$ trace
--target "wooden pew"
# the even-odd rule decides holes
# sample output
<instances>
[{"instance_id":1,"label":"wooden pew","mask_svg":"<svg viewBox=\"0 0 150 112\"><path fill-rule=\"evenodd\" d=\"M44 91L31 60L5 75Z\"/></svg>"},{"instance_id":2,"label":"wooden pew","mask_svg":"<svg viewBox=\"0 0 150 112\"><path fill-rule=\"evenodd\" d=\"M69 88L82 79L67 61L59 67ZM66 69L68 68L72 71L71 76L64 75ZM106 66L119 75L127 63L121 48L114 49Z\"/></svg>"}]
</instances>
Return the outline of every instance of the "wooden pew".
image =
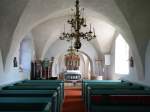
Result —
<instances>
[{"instance_id":1,"label":"wooden pew","mask_svg":"<svg viewBox=\"0 0 150 112\"><path fill-rule=\"evenodd\" d=\"M28 83L36 83L34 82L39 83L55 83L53 82L57 83L55 82L60 83L64 83L64 81L62 80L25 80L21 82L23 83L27 82Z\"/></svg>"},{"instance_id":2,"label":"wooden pew","mask_svg":"<svg viewBox=\"0 0 150 112\"><path fill-rule=\"evenodd\" d=\"M98 81L98 83L96 82L94 83L85 83L84 86L84 91L83 95L84 101L86 99L88 90L88 87L93 87L98 89L103 88L107 87L106 88L112 87L116 88L114 87L121 86L129 86L127 84L118 82L103 82L99 83Z\"/></svg>"},{"instance_id":3,"label":"wooden pew","mask_svg":"<svg viewBox=\"0 0 150 112\"><path fill-rule=\"evenodd\" d=\"M56 94L58 93L54 90L1 90L0 93L0 97L10 96L13 97L13 96L18 97L27 96L28 97L32 96L30 97L34 96L32 97L36 97L40 96L38 97L43 96L48 97L54 94L55 93Z\"/></svg>"},{"instance_id":4,"label":"wooden pew","mask_svg":"<svg viewBox=\"0 0 150 112\"><path fill-rule=\"evenodd\" d=\"M51 110L51 106L52 98L48 97L39 97L41 98L34 97L30 98L32 97L0 97L0 110L3 111L22 111L20 110L29 111L50 111L50 112L54 110Z\"/></svg>"},{"instance_id":5,"label":"wooden pew","mask_svg":"<svg viewBox=\"0 0 150 112\"><path fill-rule=\"evenodd\" d=\"M15 96L16 94L18 98L19 97L21 97L25 95L25 97L32 97L33 95L39 97L44 96L42 95L46 96L48 95L44 92L40 92L42 93L36 94L35 95L33 94L39 91L45 91L52 90L50 91L56 90L58 94L58 98L56 99L58 99L57 103L58 101L58 106L57 106L59 109L60 112L60 107L62 102L61 97L62 99L64 95L62 95L63 92L61 91L64 91L64 84L62 80L24 80L26 81L22 81L15 84L12 84L8 86L1 88L3 89L3 93L0 93L1 97L3 96L7 96L7 93L10 92L9 95L9 97L14 96L12 97L17 97ZM26 95L21 91L25 91L23 92L28 93ZM33 91L35 92L30 92Z\"/></svg>"},{"instance_id":6,"label":"wooden pew","mask_svg":"<svg viewBox=\"0 0 150 112\"><path fill-rule=\"evenodd\" d=\"M43 82L45 83L41 82L26 82L22 83L17 83L13 85L20 86L60 86L60 92L62 100L61 98L62 102L64 98L64 84L62 83L55 82L57 83L54 82L52 83Z\"/></svg>"},{"instance_id":7,"label":"wooden pew","mask_svg":"<svg viewBox=\"0 0 150 112\"><path fill-rule=\"evenodd\" d=\"M128 90L120 89L110 90L112 89L107 90L93 89L93 91L92 89L88 95L88 106L87 104L88 111L93 112L98 112L102 111L107 112L134 112L132 111L141 112L149 112L150 110L150 91L140 90Z\"/></svg>"},{"instance_id":8,"label":"wooden pew","mask_svg":"<svg viewBox=\"0 0 150 112\"><path fill-rule=\"evenodd\" d=\"M118 90L143 90L145 89L141 86L137 85L132 85L132 86L124 84L89 84L86 89L85 99L84 100L86 105L89 105L87 104L88 102L88 97L91 91L96 90L106 91L106 93L108 89L108 91L111 90L112 91L120 89Z\"/></svg>"},{"instance_id":9,"label":"wooden pew","mask_svg":"<svg viewBox=\"0 0 150 112\"><path fill-rule=\"evenodd\" d=\"M57 84L57 83L61 85L61 89L63 98L64 98L64 81L62 80L24 80L24 81L17 83L16 84L16 85L22 83L34 84L32 85L36 84L34 85L38 84L42 85L53 84Z\"/></svg>"},{"instance_id":10,"label":"wooden pew","mask_svg":"<svg viewBox=\"0 0 150 112\"><path fill-rule=\"evenodd\" d=\"M55 85L43 86L39 85L41 86L25 86L21 85L23 86L16 85L14 86L8 86L3 88L3 90L56 90L58 95L58 102L57 100L58 104L58 111L60 111L61 106L62 102L61 98L62 100L60 92L60 87L57 85L53 86Z\"/></svg>"},{"instance_id":11,"label":"wooden pew","mask_svg":"<svg viewBox=\"0 0 150 112\"><path fill-rule=\"evenodd\" d=\"M28 111L23 110L15 111L17 110L12 111L14 110L6 111L8 110L3 110L1 111L0 109L0 112L51 112L46 110L38 111L30 111L26 110Z\"/></svg>"},{"instance_id":12,"label":"wooden pew","mask_svg":"<svg viewBox=\"0 0 150 112\"><path fill-rule=\"evenodd\" d=\"M86 92L85 88L86 89L88 84L102 84L113 83L118 84L119 82L119 84L123 82L120 80L82 80L82 97L85 98L85 92L86 94L85 90Z\"/></svg>"},{"instance_id":13,"label":"wooden pew","mask_svg":"<svg viewBox=\"0 0 150 112\"><path fill-rule=\"evenodd\" d=\"M58 95L56 91L54 90L1 90L0 93L0 98L3 97L32 97L30 98L35 97L39 98L42 97L46 97L50 98L51 96L52 100L52 106L53 112L58 112L57 109L59 105L58 100Z\"/></svg>"},{"instance_id":14,"label":"wooden pew","mask_svg":"<svg viewBox=\"0 0 150 112\"><path fill-rule=\"evenodd\" d=\"M62 104L63 100L63 96L62 89L60 85L61 84L57 84L43 85L34 85L36 84L32 85L33 84L25 85L23 84L21 85L9 86L8 89L17 89L22 90L20 89L25 90L25 89L30 90L57 90L59 98L60 99L58 99L61 104ZM4 89L7 88L6 86Z\"/></svg>"},{"instance_id":15,"label":"wooden pew","mask_svg":"<svg viewBox=\"0 0 150 112\"><path fill-rule=\"evenodd\" d=\"M38 111L30 111L26 110L28 111L23 110L15 111L17 110L12 111L14 110L6 111L8 110L3 110L1 111L0 109L0 112L51 112L46 110Z\"/></svg>"}]
</instances>

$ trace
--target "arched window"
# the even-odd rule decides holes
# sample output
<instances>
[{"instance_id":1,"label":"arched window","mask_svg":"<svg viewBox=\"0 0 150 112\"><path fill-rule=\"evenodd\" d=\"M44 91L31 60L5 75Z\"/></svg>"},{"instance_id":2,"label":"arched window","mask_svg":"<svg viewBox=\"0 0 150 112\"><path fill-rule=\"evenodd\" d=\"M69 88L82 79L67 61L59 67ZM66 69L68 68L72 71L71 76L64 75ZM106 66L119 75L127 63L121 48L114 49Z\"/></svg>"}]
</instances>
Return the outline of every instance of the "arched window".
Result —
<instances>
[{"instance_id":1,"label":"arched window","mask_svg":"<svg viewBox=\"0 0 150 112\"><path fill-rule=\"evenodd\" d=\"M29 72L31 67L31 63L32 53L32 46L31 39L25 38L24 38L20 44L20 52L19 61L19 65L20 65L22 70L26 72Z\"/></svg>"},{"instance_id":2,"label":"arched window","mask_svg":"<svg viewBox=\"0 0 150 112\"><path fill-rule=\"evenodd\" d=\"M129 60L128 62L129 56L129 47L128 43L124 40L121 34L120 33L116 39L115 46L115 73L117 74L128 75L129 73Z\"/></svg>"}]
</instances>

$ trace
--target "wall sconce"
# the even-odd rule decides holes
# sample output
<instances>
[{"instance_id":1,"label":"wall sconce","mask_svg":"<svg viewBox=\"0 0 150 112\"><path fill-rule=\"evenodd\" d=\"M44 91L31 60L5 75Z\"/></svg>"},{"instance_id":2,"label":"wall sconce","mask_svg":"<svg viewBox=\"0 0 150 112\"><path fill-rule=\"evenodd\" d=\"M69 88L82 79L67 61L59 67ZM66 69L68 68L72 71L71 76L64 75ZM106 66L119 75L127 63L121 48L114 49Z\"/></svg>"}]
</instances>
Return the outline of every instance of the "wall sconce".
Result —
<instances>
[{"instance_id":1,"label":"wall sconce","mask_svg":"<svg viewBox=\"0 0 150 112\"><path fill-rule=\"evenodd\" d=\"M134 67L134 62L133 57L132 55L129 59L129 61L130 67Z\"/></svg>"},{"instance_id":2,"label":"wall sconce","mask_svg":"<svg viewBox=\"0 0 150 112\"><path fill-rule=\"evenodd\" d=\"M13 63L13 67L18 67L17 60L16 56L15 58L14 56Z\"/></svg>"}]
</instances>

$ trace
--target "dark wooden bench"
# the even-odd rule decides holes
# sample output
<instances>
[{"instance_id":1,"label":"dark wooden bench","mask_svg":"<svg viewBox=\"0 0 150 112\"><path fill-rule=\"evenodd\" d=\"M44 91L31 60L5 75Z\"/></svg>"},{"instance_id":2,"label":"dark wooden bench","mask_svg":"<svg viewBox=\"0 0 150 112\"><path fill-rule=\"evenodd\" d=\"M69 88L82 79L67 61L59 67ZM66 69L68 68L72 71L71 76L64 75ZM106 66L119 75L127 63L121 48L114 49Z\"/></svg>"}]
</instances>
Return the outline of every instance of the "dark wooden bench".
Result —
<instances>
[{"instance_id":1,"label":"dark wooden bench","mask_svg":"<svg viewBox=\"0 0 150 112\"><path fill-rule=\"evenodd\" d=\"M62 102L61 98L62 100L61 96L60 89L60 87L56 85L56 86L51 85L53 86L22 86L16 85L14 86L8 86L3 88L3 90L56 90L58 95L58 102L57 100L58 104L58 110L60 110Z\"/></svg>"},{"instance_id":2,"label":"dark wooden bench","mask_svg":"<svg viewBox=\"0 0 150 112\"><path fill-rule=\"evenodd\" d=\"M123 82L120 80L82 80L82 97L85 98L85 96L87 85L92 84L119 84Z\"/></svg>"},{"instance_id":3,"label":"dark wooden bench","mask_svg":"<svg viewBox=\"0 0 150 112\"><path fill-rule=\"evenodd\" d=\"M60 92L62 100L63 100L64 96L64 84L62 83L54 83L56 82L52 83L40 83L34 82L36 83L32 83L28 82L30 83L27 82L23 83L18 83L14 85L21 86L60 86Z\"/></svg>"},{"instance_id":4,"label":"dark wooden bench","mask_svg":"<svg viewBox=\"0 0 150 112\"><path fill-rule=\"evenodd\" d=\"M3 111L18 111L22 110L27 111L53 111L51 106L52 98L48 97L31 97L33 98L29 97L0 97L0 110Z\"/></svg>"},{"instance_id":5,"label":"dark wooden bench","mask_svg":"<svg viewBox=\"0 0 150 112\"><path fill-rule=\"evenodd\" d=\"M15 85L37 85L35 86L40 85L54 85L59 84L61 89L61 94L62 98L64 98L64 81L62 80L24 80L24 81L16 83ZM64 99L62 99L62 100L63 100Z\"/></svg>"},{"instance_id":6,"label":"dark wooden bench","mask_svg":"<svg viewBox=\"0 0 150 112\"><path fill-rule=\"evenodd\" d=\"M93 83L89 84L85 87L85 91L84 98L85 104L87 101L87 97L89 93L88 87L89 89L89 86L91 90L96 89L100 90L98 89L103 90L108 90L111 89L109 90L121 89L125 89L129 90L133 89L131 90L136 89L137 91L137 89L141 90L145 89L141 86L137 85L131 85L119 83L103 83L97 84L99 83L95 84L91 84Z\"/></svg>"},{"instance_id":7,"label":"dark wooden bench","mask_svg":"<svg viewBox=\"0 0 150 112\"><path fill-rule=\"evenodd\" d=\"M4 90L0 91L0 98L3 97L32 97L30 98L35 97L39 98L42 97L46 97L50 98L51 96L52 100L52 104L53 112L57 112L56 111L59 105L58 100L58 95L56 91L54 90Z\"/></svg>"},{"instance_id":8,"label":"dark wooden bench","mask_svg":"<svg viewBox=\"0 0 150 112\"><path fill-rule=\"evenodd\" d=\"M88 106L87 104L88 111L93 112L100 112L98 111L105 112L134 112L132 111L141 112L149 112L150 110L150 91L138 90L125 90L121 89L123 90L92 90L89 95L88 98Z\"/></svg>"}]
</instances>

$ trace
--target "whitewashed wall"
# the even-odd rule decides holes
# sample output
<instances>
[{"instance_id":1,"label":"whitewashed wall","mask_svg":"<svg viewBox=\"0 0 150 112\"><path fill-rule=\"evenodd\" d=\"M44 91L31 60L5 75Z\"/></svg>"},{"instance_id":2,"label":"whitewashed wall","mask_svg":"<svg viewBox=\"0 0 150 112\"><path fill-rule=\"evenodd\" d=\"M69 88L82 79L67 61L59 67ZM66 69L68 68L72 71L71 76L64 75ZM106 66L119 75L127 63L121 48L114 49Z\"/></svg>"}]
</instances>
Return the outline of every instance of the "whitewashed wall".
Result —
<instances>
[{"instance_id":1,"label":"whitewashed wall","mask_svg":"<svg viewBox=\"0 0 150 112\"><path fill-rule=\"evenodd\" d=\"M65 41L59 40L56 41L56 42L52 44L47 52L44 57L45 58L51 59L49 58L54 57L58 57L59 55L67 53L67 49L68 49L70 45L71 44ZM84 55L88 56L88 58L90 61L91 62L91 61L94 63L91 63L92 68L92 73L95 73L96 68L95 67L95 57L98 57L97 53L95 49L90 43L85 41L86 42L83 42L81 49L81 54L84 53ZM60 57L59 58L59 63L61 66L59 67L61 71L59 72L62 72L64 65L62 61L64 61L62 58L64 57L62 56Z\"/></svg>"},{"instance_id":2,"label":"whitewashed wall","mask_svg":"<svg viewBox=\"0 0 150 112\"><path fill-rule=\"evenodd\" d=\"M44 3L43 0L30 0L25 9L22 13L20 18L18 17L17 21L15 26L11 32L12 35L11 35L7 37L12 37L11 46L11 47L7 49L8 54L5 55L6 61L6 65L4 62L4 67L7 72L3 73L6 74L1 77L1 84L7 83L23 79L25 78L24 75L20 75L20 73L18 73L18 69L12 67L12 61L14 57L18 57L17 58L18 61L19 51L19 46L20 42L25 36L29 32L35 27L45 21L49 19L54 19L55 17L59 17L63 15L64 15L66 9L73 6L72 4L74 0L68 0L65 2L66 0L44 0ZM98 19L102 19L107 22L113 25L117 31L121 32L126 39L129 43L131 48L133 48L133 53L135 57L137 69L136 68L137 74L135 72L135 75L140 76L142 79L144 74L143 72L143 68L141 60L139 53L141 51L137 48L136 43L134 40L134 37L131 31L130 26L121 11L117 6L114 1L115 0L92 0L94 1L88 0L82 0L83 7L85 7L90 10L89 11L87 15L90 16L96 17ZM5 27L0 28L5 30L4 33L5 34L11 33L7 30L9 29L9 25L6 25L6 30ZM44 54L40 52L44 52L45 48L44 44L47 42L42 42L43 48L38 54ZM3 21L7 18L12 19L11 15L3 18L2 19L2 23L6 23L4 22ZM4 35L1 36L4 37L4 38L0 38L0 40L4 40L5 37ZM135 34L139 32L143 35L143 33L137 30ZM95 62L95 58L92 58L92 61ZM94 67L95 63L93 63L93 68L96 68ZM103 15L103 19L102 16L99 16L99 15ZM140 26L140 21L139 23L137 22ZM41 43L37 43L37 45L40 44ZM133 28L132 32L135 29ZM56 27L56 28L60 28L58 27L60 26ZM141 25L143 26L147 25L145 24L146 25ZM13 12L12 15L14 15ZM3 47L6 48L6 47L7 46ZM87 51L89 52L90 51L86 50ZM5 62L5 60L2 61ZM16 10L11 10L14 11ZM54 29L55 30L55 26Z\"/></svg>"},{"instance_id":3,"label":"whitewashed wall","mask_svg":"<svg viewBox=\"0 0 150 112\"><path fill-rule=\"evenodd\" d=\"M145 60L145 83L150 85L149 83L150 81L150 40L149 43L147 47L146 53L145 57L146 55Z\"/></svg>"},{"instance_id":4,"label":"whitewashed wall","mask_svg":"<svg viewBox=\"0 0 150 112\"><path fill-rule=\"evenodd\" d=\"M3 63L1 51L0 49L0 83L2 80L2 78L4 74L3 71Z\"/></svg>"},{"instance_id":5,"label":"whitewashed wall","mask_svg":"<svg viewBox=\"0 0 150 112\"><path fill-rule=\"evenodd\" d=\"M111 55L111 64L109 68L110 68L109 71L110 73L108 75L108 79L122 79L137 83L139 83L145 85L150 85L148 82L150 81L150 68L149 70L150 62L150 56L149 58L150 54L150 42L149 45L147 48L146 56L145 61L146 61L145 64L146 62L145 69L145 78L141 80L138 76L137 73L138 75L138 68L139 70L138 66L139 67L136 62L134 53L133 52L133 48L132 50L130 46L129 57L132 56L133 56L134 63L134 67L130 67L129 70L130 71L129 75L120 75L115 73L115 39L112 46Z\"/></svg>"},{"instance_id":6,"label":"whitewashed wall","mask_svg":"<svg viewBox=\"0 0 150 112\"><path fill-rule=\"evenodd\" d=\"M25 63L28 63L26 64L26 68L29 68L25 70L25 68L22 72L19 68L19 60L20 50L20 46L18 46L18 48L14 51L14 55L12 56L12 60L7 64L10 66L6 66L8 67L3 69L3 63L1 59L1 52L0 55L0 85L3 85L14 82L26 79L29 79L30 77L30 63L32 58L34 54L34 49L33 45L34 47L32 40L33 42L32 38L32 34L27 34L25 38L27 38L31 41L27 41L26 45L27 43L27 45L23 52L24 52L24 54L27 59L23 61L27 61L27 60L29 61ZM13 67L13 57L16 57L17 58L17 62L18 66L17 67ZM22 42L21 40L20 44Z\"/></svg>"},{"instance_id":7,"label":"whitewashed wall","mask_svg":"<svg viewBox=\"0 0 150 112\"><path fill-rule=\"evenodd\" d=\"M146 77L142 80L139 80L137 76L137 69L138 69L136 64L135 62L135 67L134 68L130 68L130 75L126 77L125 77L122 79L128 80L132 82L138 83L143 85L150 86L150 82L149 84L150 80L150 42L149 40L149 44L148 44L145 56L145 76L143 77ZM130 51L130 56L131 54L134 58L134 55L132 53L134 52Z\"/></svg>"}]
</instances>

